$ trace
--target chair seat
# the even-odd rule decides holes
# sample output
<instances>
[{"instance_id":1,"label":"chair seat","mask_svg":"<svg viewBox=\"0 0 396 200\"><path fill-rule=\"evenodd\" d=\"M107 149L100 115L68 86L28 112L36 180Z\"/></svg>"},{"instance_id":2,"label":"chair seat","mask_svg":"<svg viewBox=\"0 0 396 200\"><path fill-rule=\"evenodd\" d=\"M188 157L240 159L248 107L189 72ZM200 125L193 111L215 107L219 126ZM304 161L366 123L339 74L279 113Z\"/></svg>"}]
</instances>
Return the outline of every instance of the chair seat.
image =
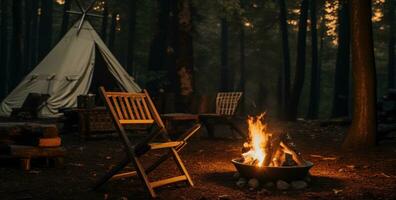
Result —
<instances>
[{"instance_id":1,"label":"chair seat","mask_svg":"<svg viewBox=\"0 0 396 200\"><path fill-rule=\"evenodd\" d=\"M177 141L172 141L172 142L156 143L151 143L149 144L150 148L154 150L154 149L158 149L169 148L176 147L183 144L185 142Z\"/></svg>"}]
</instances>

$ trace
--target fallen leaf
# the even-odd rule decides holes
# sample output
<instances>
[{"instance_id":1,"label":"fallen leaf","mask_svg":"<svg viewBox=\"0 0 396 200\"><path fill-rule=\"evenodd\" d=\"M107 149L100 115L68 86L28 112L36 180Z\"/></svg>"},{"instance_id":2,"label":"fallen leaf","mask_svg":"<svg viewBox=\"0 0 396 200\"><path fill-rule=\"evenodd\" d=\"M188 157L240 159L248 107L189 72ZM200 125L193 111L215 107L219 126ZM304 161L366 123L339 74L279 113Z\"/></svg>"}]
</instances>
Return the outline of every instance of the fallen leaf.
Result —
<instances>
[{"instance_id":1,"label":"fallen leaf","mask_svg":"<svg viewBox=\"0 0 396 200\"><path fill-rule=\"evenodd\" d=\"M393 178L395 176L388 175L383 172L379 175L381 175L387 178Z\"/></svg>"},{"instance_id":2,"label":"fallen leaf","mask_svg":"<svg viewBox=\"0 0 396 200\"><path fill-rule=\"evenodd\" d=\"M333 189L333 193L336 195L337 195L343 191L344 190L338 189Z\"/></svg>"}]
</instances>

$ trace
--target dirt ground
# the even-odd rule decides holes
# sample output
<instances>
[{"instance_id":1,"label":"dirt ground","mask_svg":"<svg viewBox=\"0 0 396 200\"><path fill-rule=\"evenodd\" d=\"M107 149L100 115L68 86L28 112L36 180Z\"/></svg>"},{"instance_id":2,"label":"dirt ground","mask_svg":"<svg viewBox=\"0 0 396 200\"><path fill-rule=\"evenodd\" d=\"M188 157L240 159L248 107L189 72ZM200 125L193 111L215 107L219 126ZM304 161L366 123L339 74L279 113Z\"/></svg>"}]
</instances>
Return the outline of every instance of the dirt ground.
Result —
<instances>
[{"instance_id":1,"label":"dirt ground","mask_svg":"<svg viewBox=\"0 0 396 200\"><path fill-rule=\"evenodd\" d=\"M269 188L254 190L237 188L233 175L236 171L230 160L240 155L243 140L222 137L215 139L207 139L204 129L192 138L188 146L182 151L181 156L195 183L195 187L187 187L183 184L164 187L156 190L161 199L194 199L201 200L222 198L227 199L396 199L396 141L384 142L376 148L359 154L340 151L340 146L346 129L344 127L330 126L322 127L318 123L308 122L277 124L272 126L279 126L289 131L305 159L312 161L316 165L311 169L312 179L307 189L297 190L279 191L274 188ZM38 163L33 163L32 170L25 172L18 168L18 163L3 163L0 167L0 199L148 199L148 195L143 188L139 180L135 178L114 181L106 184L99 191L92 191L91 188L97 179L118 162L124 156L120 140L114 136L84 141L74 134L64 134L62 138L67 152L64 168L54 168L42 166ZM172 175L178 170L170 160L153 172L152 179ZM161 152L149 154L153 157L157 157ZM225 127L220 127L219 131L228 132ZM146 157L147 162L151 159Z\"/></svg>"}]
</instances>

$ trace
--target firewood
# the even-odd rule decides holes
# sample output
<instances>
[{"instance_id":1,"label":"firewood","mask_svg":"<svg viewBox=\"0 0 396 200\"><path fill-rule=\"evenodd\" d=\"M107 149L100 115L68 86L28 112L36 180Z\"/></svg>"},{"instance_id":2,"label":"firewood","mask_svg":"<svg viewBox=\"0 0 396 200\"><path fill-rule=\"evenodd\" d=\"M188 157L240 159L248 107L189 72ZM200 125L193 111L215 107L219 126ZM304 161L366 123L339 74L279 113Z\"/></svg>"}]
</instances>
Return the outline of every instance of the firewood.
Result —
<instances>
[{"instance_id":1,"label":"firewood","mask_svg":"<svg viewBox=\"0 0 396 200\"><path fill-rule=\"evenodd\" d=\"M281 166L284 160L285 159L281 157L284 157L284 152L282 148L280 147L279 146L273 157L273 165L274 167L278 167Z\"/></svg>"},{"instance_id":2,"label":"firewood","mask_svg":"<svg viewBox=\"0 0 396 200\"><path fill-rule=\"evenodd\" d=\"M299 152L298 152L289 145L286 143L282 141L280 145L281 145L284 150L284 152L290 154L295 162L299 165L305 165L306 163L304 159L302 157Z\"/></svg>"},{"instance_id":3,"label":"firewood","mask_svg":"<svg viewBox=\"0 0 396 200\"><path fill-rule=\"evenodd\" d=\"M283 140L284 134L285 133L278 133L274 136L270 137L270 142L267 143L268 149L265 151L266 155L265 159L263 163L264 166L269 166L270 164L273 160L280 146L281 141Z\"/></svg>"},{"instance_id":4,"label":"firewood","mask_svg":"<svg viewBox=\"0 0 396 200\"><path fill-rule=\"evenodd\" d=\"M40 137L38 146L41 147L59 147L61 144L61 138L59 137L55 137L57 138L41 138Z\"/></svg>"}]
</instances>

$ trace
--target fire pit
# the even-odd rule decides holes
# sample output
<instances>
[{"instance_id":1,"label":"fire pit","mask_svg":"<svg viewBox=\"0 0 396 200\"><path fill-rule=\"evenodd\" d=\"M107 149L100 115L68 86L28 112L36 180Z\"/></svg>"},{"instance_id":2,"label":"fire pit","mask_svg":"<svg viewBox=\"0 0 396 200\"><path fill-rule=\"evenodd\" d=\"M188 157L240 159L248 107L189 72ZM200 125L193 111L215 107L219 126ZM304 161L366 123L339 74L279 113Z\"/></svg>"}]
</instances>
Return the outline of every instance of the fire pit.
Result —
<instances>
[{"instance_id":1,"label":"fire pit","mask_svg":"<svg viewBox=\"0 0 396 200\"><path fill-rule=\"evenodd\" d=\"M272 181L281 180L286 181L303 180L308 174L310 169L313 165L313 163L303 159L301 155L296 149L294 144L291 140L290 136L284 132L271 132L267 129L267 125L264 121L265 113L264 113L256 117L249 117L248 119L249 137L247 142L243 144L242 157L232 160L232 162L242 178L254 178L259 180Z\"/></svg>"},{"instance_id":2,"label":"fire pit","mask_svg":"<svg viewBox=\"0 0 396 200\"><path fill-rule=\"evenodd\" d=\"M237 159L233 159L232 162L242 177L249 178L256 178L260 180L271 181L282 180L286 181L301 180L305 178L308 174L309 170L313 165L313 163L307 161L305 165L289 166L278 166L280 167L266 166L260 167L248 164L244 164L241 158Z\"/></svg>"}]
</instances>

